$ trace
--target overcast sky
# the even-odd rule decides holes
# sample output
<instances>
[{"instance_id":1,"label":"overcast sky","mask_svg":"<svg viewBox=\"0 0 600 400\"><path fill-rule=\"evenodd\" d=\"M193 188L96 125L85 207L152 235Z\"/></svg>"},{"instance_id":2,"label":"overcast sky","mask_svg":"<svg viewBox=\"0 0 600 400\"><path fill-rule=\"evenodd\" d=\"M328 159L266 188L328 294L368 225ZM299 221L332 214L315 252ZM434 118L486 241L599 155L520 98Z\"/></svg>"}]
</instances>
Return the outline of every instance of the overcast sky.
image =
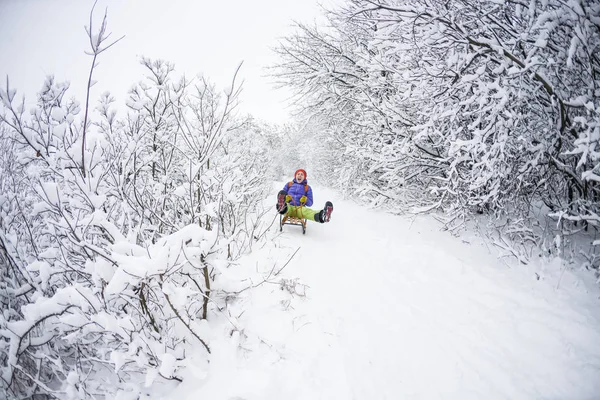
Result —
<instances>
[{"instance_id":1,"label":"overcast sky","mask_svg":"<svg viewBox=\"0 0 600 400\"><path fill-rule=\"evenodd\" d=\"M243 61L241 75L244 80L241 111L272 122L284 122L288 116L283 100L290 94L280 90L276 91L262 68L276 60L270 49L276 45L278 39L292 31L292 20L311 22L321 18L318 3L331 4L329 0L165 0L99 0L94 14L97 26L108 6L108 29L115 39L125 34L124 39L107 52L101 55L95 77L98 82L93 89L92 97L95 101L102 92L109 90L120 102L124 102L128 88L142 77L143 70L138 61L140 55L167 60L175 64L177 72L192 76L202 73L222 88L229 84L238 64ZM90 48L83 25L89 25L89 13L93 4L92 0L0 0L0 75L2 87L6 84L6 75L10 78L11 85L27 96L28 105L34 104L34 95L40 88L46 75L53 74L60 81L69 80L71 84L71 96L77 97L83 104L84 94L91 58L83 53Z\"/></svg>"}]
</instances>

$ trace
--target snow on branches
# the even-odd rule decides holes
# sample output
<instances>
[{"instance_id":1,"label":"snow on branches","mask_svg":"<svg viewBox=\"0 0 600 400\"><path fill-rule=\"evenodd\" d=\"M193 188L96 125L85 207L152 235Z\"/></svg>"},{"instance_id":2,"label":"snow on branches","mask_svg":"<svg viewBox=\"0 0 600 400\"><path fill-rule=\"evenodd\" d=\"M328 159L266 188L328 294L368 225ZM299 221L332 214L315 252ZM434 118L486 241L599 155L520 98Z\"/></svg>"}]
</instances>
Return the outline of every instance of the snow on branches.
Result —
<instances>
[{"instance_id":1,"label":"snow on branches","mask_svg":"<svg viewBox=\"0 0 600 400\"><path fill-rule=\"evenodd\" d=\"M595 234L593 215L598 213L598 181L597 134L600 105L599 8L595 2L532 1L527 3L503 1L453 1L353 0L327 13L329 25L326 29L300 25L297 33L283 41L277 51L283 59L273 70L280 83L296 89L298 106L324 117L326 131L345 149L334 165L339 183L377 204L386 202L403 208L443 210L448 221L458 223L474 212L530 218L533 207L544 206L548 216L562 215L562 234L567 235L587 227L587 234Z\"/></svg>"},{"instance_id":2,"label":"snow on branches","mask_svg":"<svg viewBox=\"0 0 600 400\"><path fill-rule=\"evenodd\" d=\"M207 321L220 312L221 292L213 283L232 262L249 249L262 233L260 203L269 189L265 166L271 163L264 144L268 140L252 122L239 119L234 115L240 89L234 78L228 91L220 92L206 79L188 80L174 77L174 67L165 61L141 59L148 76L130 91L127 114L119 118L111 94L103 93L95 110L84 115L77 102L64 100L68 85L48 78L38 96L36 108L27 112L8 83L0 92L2 103L0 110L0 285L0 397L31 397L78 398L136 396L155 382L181 381L190 356L197 362L208 360L212 335Z\"/></svg>"}]
</instances>

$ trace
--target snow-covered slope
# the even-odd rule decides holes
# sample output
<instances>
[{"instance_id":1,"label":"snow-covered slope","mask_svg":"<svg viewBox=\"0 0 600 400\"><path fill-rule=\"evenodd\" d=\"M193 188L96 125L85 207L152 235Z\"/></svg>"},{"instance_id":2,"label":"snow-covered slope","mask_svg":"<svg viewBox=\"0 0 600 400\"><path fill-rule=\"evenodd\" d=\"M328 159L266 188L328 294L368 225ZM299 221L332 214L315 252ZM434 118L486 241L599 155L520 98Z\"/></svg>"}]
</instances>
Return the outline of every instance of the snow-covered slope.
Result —
<instances>
[{"instance_id":1,"label":"snow-covered slope","mask_svg":"<svg viewBox=\"0 0 600 400\"><path fill-rule=\"evenodd\" d=\"M241 286L259 285L246 291L223 312L223 321L210 322L228 332L227 339L212 338L212 362L190 367L184 383L164 397L179 399L384 399L600 399L600 302L598 288L572 287L578 281L567 272L558 286L559 275L548 273L538 281L531 267L510 267L496 258L496 254L474 235L457 238L439 230L439 225L428 216L412 220L375 211L338 199L332 192L314 187L316 208L330 198L336 207L330 224L310 224L305 236L298 227L285 227L281 235L275 223L271 229L272 241L246 259L227 279L238 277Z\"/></svg>"}]
</instances>

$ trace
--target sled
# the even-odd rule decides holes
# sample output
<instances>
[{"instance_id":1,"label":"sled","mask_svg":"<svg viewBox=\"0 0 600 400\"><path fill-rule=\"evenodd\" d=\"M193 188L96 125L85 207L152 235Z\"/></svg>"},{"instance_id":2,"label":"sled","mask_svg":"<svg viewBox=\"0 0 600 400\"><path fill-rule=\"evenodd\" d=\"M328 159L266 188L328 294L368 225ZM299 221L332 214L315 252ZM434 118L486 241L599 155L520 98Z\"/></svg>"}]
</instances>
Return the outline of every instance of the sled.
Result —
<instances>
[{"instance_id":1,"label":"sled","mask_svg":"<svg viewBox=\"0 0 600 400\"><path fill-rule=\"evenodd\" d=\"M305 234L306 233L306 229L307 219L305 218L292 217L287 215L284 216L280 214L280 232L283 231L283 227L284 225L288 225L301 226L303 234Z\"/></svg>"}]
</instances>

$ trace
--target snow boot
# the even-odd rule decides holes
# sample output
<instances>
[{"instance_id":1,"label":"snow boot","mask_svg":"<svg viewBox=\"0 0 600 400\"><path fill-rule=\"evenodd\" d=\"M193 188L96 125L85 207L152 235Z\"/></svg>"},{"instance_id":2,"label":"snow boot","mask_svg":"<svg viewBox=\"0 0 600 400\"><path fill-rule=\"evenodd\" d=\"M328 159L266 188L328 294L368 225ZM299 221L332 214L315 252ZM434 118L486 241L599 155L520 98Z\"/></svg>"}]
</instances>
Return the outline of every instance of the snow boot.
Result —
<instances>
[{"instance_id":1,"label":"snow boot","mask_svg":"<svg viewBox=\"0 0 600 400\"><path fill-rule=\"evenodd\" d=\"M287 210L287 205L285 202L285 198L287 194L285 191L281 190L278 194L277 197L277 201L276 208L279 214L286 214Z\"/></svg>"},{"instance_id":2,"label":"snow boot","mask_svg":"<svg viewBox=\"0 0 600 400\"><path fill-rule=\"evenodd\" d=\"M329 222L331 218L331 215L333 210L333 206L332 202L328 201L327 201L323 210L323 222Z\"/></svg>"},{"instance_id":3,"label":"snow boot","mask_svg":"<svg viewBox=\"0 0 600 400\"><path fill-rule=\"evenodd\" d=\"M329 222L330 220L333 209L333 205L332 202L328 201L325 204L325 206L322 211L315 215L316 218L317 214L319 218L319 222L324 223Z\"/></svg>"}]
</instances>

